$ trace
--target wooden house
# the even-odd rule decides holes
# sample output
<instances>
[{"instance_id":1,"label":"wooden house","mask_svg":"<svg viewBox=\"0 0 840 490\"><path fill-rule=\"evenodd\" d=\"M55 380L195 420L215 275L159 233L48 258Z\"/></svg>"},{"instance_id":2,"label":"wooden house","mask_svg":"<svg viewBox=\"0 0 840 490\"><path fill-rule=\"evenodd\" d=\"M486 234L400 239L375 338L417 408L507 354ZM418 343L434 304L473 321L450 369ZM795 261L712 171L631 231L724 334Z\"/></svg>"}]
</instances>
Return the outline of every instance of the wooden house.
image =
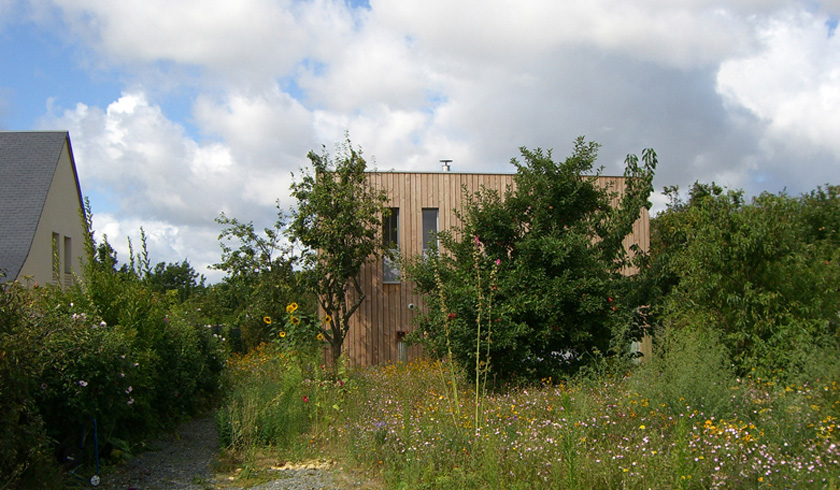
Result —
<instances>
[{"instance_id":1,"label":"wooden house","mask_svg":"<svg viewBox=\"0 0 840 490\"><path fill-rule=\"evenodd\" d=\"M468 193L477 192L482 186L497 191L501 196L513 182L514 174L483 174L442 171L437 173L369 172L370 183L376 188L386 190L389 199L387 206L391 208L391 215L383 224L383 240L397 246L401 257L420 255L428 245L430 233L461 226L455 212L462 209L464 187ZM366 264L361 273L360 283L367 297L350 321L350 328L344 342L344 354L351 365L373 365L386 362L410 361L422 355L422 349L418 346L408 347L404 341L405 335L414 330L413 319L422 305L422 299L411 282L401 279L397 266L386 259L380 259ZM645 251L649 245L649 212L644 209L631 234L624 241L625 248L637 243ZM624 177L604 177L598 177L598 184L621 192L624 188Z\"/></svg>"},{"instance_id":2,"label":"wooden house","mask_svg":"<svg viewBox=\"0 0 840 490\"><path fill-rule=\"evenodd\" d=\"M23 132L0 132L0 283L17 280L29 284L52 284L67 287L82 273L81 257L84 253L85 226L83 201L68 131L27 131Z\"/></svg>"}]
</instances>

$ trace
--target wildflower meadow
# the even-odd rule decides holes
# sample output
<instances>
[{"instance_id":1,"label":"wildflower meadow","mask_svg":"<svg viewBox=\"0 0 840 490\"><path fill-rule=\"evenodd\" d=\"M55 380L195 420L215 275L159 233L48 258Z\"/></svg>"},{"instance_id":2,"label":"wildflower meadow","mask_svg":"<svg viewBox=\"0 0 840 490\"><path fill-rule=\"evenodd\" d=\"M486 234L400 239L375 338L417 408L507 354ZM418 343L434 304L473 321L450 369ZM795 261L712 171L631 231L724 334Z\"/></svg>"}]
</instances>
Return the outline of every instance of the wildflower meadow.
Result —
<instances>
[{"instance_id":1,"label":"wildflower meadow","mask_svg":"<svg viewBox=\"0 0 840 490\"><path fill-rule=\"evenodd\" d=\"M282 345L268 344L229 363L227 398L218 416L226 444L244 457L265 451L281 459L333 457L354 464L383 479L389 488L490 489L587 488L837 488L840 483L840 362L815 361L814 370L823 372L808 382L782 384L750 375L740 377L703 357L707 344L694 339L666 347L680 354L678 363L664 352L658 361L640 366L605 357L596 368L562 380L547 378L536 384L495 386L476 397L474 379L456 367L455 385L448 362L428 359L406 364L391 364L372 368L331 370L318 362L318 357L306 358L283 349ZM671 378L684 389L684 396L672 390L662 377Z\"/></svg>"},{"instance_id":2,"label":"wildflower meadow","mask_svg":"<svg viewBox=\"0 0 840 490\"><path fill-rule=\"evenodd\" d=\"M455 405L446 365L430 360L358 370L336 380L317 368L305 373L283 354L270 354L270 345L231 363L232 376L238 378L220 418L230 435L226 441L241 448L274 450L279 457L334 457L351 461L381 477L394 488L836 488L840 477L840 442L838 422L840 415L840 386L835 379L787 387L755 378L733 378L717 389L728 394L726 408L706 409L702 398L669 400L669 395L641 390L653 372L642 367L597 377L582 377L562 382L546 379L540 385L525 387L505 386L481 398L479 426L475 425L472 387L462 375L458 379L459 405ZM254 432L247 436L241 427L250 424ZM241 418L233 417L233 408L241 410Z\"/></svg>"}]
</instances>

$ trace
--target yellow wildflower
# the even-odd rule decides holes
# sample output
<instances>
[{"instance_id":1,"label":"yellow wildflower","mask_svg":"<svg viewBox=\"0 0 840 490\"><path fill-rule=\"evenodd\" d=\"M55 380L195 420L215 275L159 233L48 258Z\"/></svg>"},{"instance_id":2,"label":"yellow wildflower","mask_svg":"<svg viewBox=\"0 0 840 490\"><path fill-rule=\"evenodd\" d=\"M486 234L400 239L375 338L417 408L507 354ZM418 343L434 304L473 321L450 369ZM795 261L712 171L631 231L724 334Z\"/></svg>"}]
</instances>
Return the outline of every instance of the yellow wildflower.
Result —
<instances>
[{"instance_id":1,"label":"yellow wildflower","mask_svg":"<svg viewBox=\"0 0 840 490\"><path fill-rule=\"evenodd\" d=\"M293 316L290 318L290 322L294 325L298 325L300 321L298 317Z\"/></svg>"},{"instance_id":2,"label":"yellow wildflower","mask_svg":"<svg viewBox=\"0 0 840 490\"><path fill-rule=\"evenodd\" d=\"M263 318L263 322L269 325L273 322L269 316L264 316Z\"/></svg>"},{"instance_id":3,"label":"yellow wildflower","mask_svg":"<svg viewBox=\"0 0 840 490\"><path fill-rule=\"evenodd\" d=\"M284 338L286 336L286 332L284 331L280 331L278 335L280 338Z\"/></svg>"},{"instance_id":4,"label":"yellow wildflower","mask_svg":"<svg viewBox=\"0 0 840 490\"><path fill-rule=\"evenodd\" d=\"M317 337L315 338L320 341L324 341L325 339L324 335L322 333L318 333Z\"/></svg>"},{"instance_id":5,"label":"yellow wildflower","mask_svg":"<svg viewBox=\"0 0 840 490\"><path fill-rule=\"evenodd\" d=\"M286 309L287 313L291 314L292 313L298 309L298 307L297 303L294 303L294 302L288 305L287 305Z\"/></svg>"},{"instance_id":6,"label":"yellow wildflower","mask_svg":"<svg viewBox=\"0 0 840 490\"><path fill-rule=\"evenodd\" d=\"M324 319L323 317L323 321L326 325L327 324L331 323L332 319L330 315L325 315Z\"/></svg>"}]
</instances>

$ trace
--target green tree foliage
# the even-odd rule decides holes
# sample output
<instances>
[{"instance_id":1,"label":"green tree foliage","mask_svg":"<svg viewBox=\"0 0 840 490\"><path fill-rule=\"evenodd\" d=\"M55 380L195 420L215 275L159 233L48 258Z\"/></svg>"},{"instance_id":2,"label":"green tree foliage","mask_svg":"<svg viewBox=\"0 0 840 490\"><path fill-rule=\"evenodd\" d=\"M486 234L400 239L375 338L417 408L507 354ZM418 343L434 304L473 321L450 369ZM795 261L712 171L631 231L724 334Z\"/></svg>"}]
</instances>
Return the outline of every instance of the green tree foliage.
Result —
<instances>
[{"instance_id":1,"label":"green tree foliage","mask_svg":"<svg viewBox=\"0 0 840 490\"><path fill-rule=\"evenodd\" d=\"M180 263L171 263L159 262L150 272L146 279L147 283L152 290L163 294L169 294L182 303L205 289L205 278L194 270L187 260L184 260Z\"/></svg>"},{"instance_id":2,"label":"green tree foliage","mask_svg":"<svg viewBox=\"0 0 840 490\"><path fill-rule=\"evenodd\" d=\"M726 190L714 184L697 183L691 188L687 202L681 199L676 188L665 189L671 200L666 210L652 221L650 258L639 288L653 307L654 322L667 328L695 327L715 330L729 350L732 361L741 373L758 367L766 376L781 369L795 370L814 346L838 340L840 301L840 240L840 199L837 187L820 188L799 198L764 193L747 203L742 191Z\"/></svg>"},{"instance_id":3,"label":"green tree foliage","mask_svg":"<svg viewBox=\"0 0 840 490\"><path fill-rule=\"evenodd\" d=\"M228 320L241 329L242 348L247 350L271 339L271 326L263 319L282 318L285 313L285 306L293 301L302 302L304 310L310 311L314 310L313 302L300 294L298 273L293 269L296 259L284 239L285 217L278 204L277 221L269 228L265 228L261 234L255 228L253 222L242 222L235 218L230 218L222 214L216 221L225 227L219 237L222 250L221 262L212 266L227 273L222 282L213 288L213 297L224 305Z\"/></svg>"},{"instance_id":4,"label":"green tree foliage","mask_svg":"<svg viewBox=\"0 0 840 490\"><path fill-rule=\"evenodd\" d=\"M322 333L330 344L333 361L338 359L351 318L367 294L358 282L358 275L363 264L380 251L381 241L377 234L381 227L382 216L385 211L386 195L384 191L376 191L369 185L365 172L367 165L360 148L354 148L348 138L338 148L337 156L331 158L325 149L321 155L311 152L307 155L312 168L291 186L292 196L298 200L287 233L292 243L301 245L306 288L315 293L318 303L331 320L322 327ZM351 288L355 295L351 303L348 298Z\"/></svg>"},{"instance_id":5,"label":"green tree foliage","mask_svg":"<svg viewBox=\"0 0 840 490\"><path fill-rule=\"evenodd\" d=\"M619 295L622 269L630 263L621 242L648 203L657 155L651 150L644 150L641 166L637 157L630 155L626 161L627 186L622 196L595 184L599 171L592 172L599 145L578 138L573 155L562 162L555 162L549 151L521 149L523 161L511 160L516 169L515 186L502 196L486 188L466 198L465 208L461 216L463 229L440 232L441 254L410 260L406 270L425 297L428 308L419 318L419 329L414 338L422 339L436 354L446 353L447 336L455 359L465 366L475 366L476 326L481 314L486 314L483 353L486 349L488 334L491 369L501 377L542 377L578 368L590 353L608 351L616 329L625 323L628 306Z\"/></svg>"}]
</instances>

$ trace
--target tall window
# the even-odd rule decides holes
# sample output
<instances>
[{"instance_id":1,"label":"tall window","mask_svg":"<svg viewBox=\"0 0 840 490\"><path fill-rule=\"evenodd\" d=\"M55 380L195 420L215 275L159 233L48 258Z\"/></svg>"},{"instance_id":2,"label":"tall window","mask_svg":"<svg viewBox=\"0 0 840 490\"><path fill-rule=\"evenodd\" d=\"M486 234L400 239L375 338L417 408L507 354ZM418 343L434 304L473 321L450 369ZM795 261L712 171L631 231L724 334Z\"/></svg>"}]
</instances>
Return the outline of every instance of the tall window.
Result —
<instances>
[{"instance_id":1,"label":"tall window","mask_svg":"<svg viewBox=\"0 0 840 490\"><path fill-rule=\"evenodd\" d=\"M427 255L429 251L432 247L437 245L438 219L438 208L424 208L422 211L422 244L423 256Z\"/></svg>"},{"instance_id":2,"label":"tall window","mask_svg":"<svg viewBox=\"0 0 840 490\"><path fill-rule=\"evenodd\" d=\"M52 267L53 281L58 284L60 279L61 266L60 245L60 234L53 232L52 235L52 248L51 246L52 258L51 256Z\"/></svg>"},{"instance_id":3,"label":"tall window","mask_svg":"<svg viewBox=\"0 0 840 490\"><path fill-rule=\"evenodd\" d=\"M383 217L383 245L385 249L391 251L395 254L399 252L399 208L389 208L390 212L389 216ZM400 283L400 274L398 261L384 256L383 263L383 283Z\"/></svg>"},{"instance_id":4,"label":"tall window","mask_svg":"<svg viewBox=\"0 0 840 490\"><path fill-rule=\"evenodd\" d=\"M72 271L72 250L71 237L64 236L64 272L69 275Z\"/></svg>"}]
</instances>

